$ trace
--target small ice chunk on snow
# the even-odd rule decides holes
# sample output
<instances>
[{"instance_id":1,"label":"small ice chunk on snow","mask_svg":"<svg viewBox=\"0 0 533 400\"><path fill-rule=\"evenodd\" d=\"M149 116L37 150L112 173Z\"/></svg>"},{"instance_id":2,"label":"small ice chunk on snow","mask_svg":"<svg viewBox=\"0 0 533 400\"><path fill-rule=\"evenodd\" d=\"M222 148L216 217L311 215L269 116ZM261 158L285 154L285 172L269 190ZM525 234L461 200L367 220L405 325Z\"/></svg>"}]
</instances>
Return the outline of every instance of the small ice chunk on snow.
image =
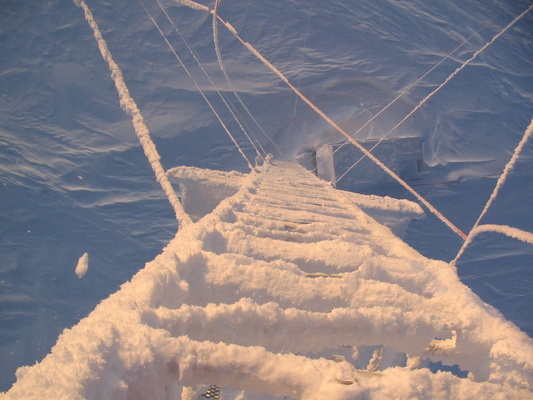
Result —
<instances>
[{"instance_id":1,"label":"small ice chunk on snow","mask_svg":"<svg viewBox=\"0 0 533 400\"><path fill-rule=\"evenodd\" d=\"M76 275L80 278L82 278L86 273L88 269L88 265L89 259L88 253L84 253L80 258L78 261L75 271Z\"/></svg>"}]
</instances>

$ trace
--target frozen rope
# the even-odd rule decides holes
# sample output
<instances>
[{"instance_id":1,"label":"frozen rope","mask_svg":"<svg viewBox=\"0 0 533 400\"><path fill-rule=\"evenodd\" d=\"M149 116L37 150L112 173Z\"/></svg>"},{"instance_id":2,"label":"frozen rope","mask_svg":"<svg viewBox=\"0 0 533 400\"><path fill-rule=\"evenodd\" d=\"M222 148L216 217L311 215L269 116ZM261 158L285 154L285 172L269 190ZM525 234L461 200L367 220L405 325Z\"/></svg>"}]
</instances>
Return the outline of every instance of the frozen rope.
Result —
<instances>
[{"instance_id":1,"label":"frozen rope","mask_svg":"<svg viewBox=\"0 0 533 400\"><path fill-rule=\"evenodd\" d=\"M241 104L246 109L242 101L236 92L230 80L222 60L219 46L218 35L218 27L216 21L216 17L218 10L220 0L216 0L215 7L213 13L212 25L213 33L213 38L214 44L217 60L225 78L228 85ZM254 137L263 153L262 155L255 143L251 138L250 135L253 136L252 132L248 133L246 129L242 126L240 121L231 110L230 110L241 129L256 151L257 154L261 157L266 156L266 152L258 140ZM234 110L237 112L237 109Z\"/></svg>"},{"instance_id":2,"label":"frozen rope","mask_svg":"<svg viewBox=\"0 0 533 400\"><path fill-rule=\"evenodd\" d=\"M175 0L178 4L186 6L191 8L194 9L202 11L210 12L210 10L208 7L193 1L189 0Z\"/></svg>"},{"instance_id":3,"label":"frozen rope","mask_svg":"<svg viewBox=\"0 0 533 400\"><path fill-rule=\"evenodd\" d=\"M154 25L157 29L164 40L179 63L191 80L197 90L208 105L221 125L236 147L241 155L245 160L249 168L253 171L254 167L226 125L212 104L208 99L190 72L187 68L162 30L142 1L143 0L139 0L142 6ZM188 48L192 51L183 37L171 19L170 21L176 30L186 44ZM193 53L193 55L202 68L201 64ZM162 10L168 15L164 9ZM160 6L162 5L157 1Z\"/></svg>"},{"instance_id":4,"label":"frozen rope","mask_svg":"<svg viewBox=\"0 0 533 400\"><path fill-rule=\"evenodd\" d=\"M199 59L196 53L188 43L168 13L166 9L159 0L156 0L157 4L180 37L199 66L202 71L209 81L234 119L237 123L239 127L258 155L262 158L267 154L261 147L263 153L262 155L255 143L250 136L248 132L241 123L241 118L238 118L236 114L237 110L232 107L228 104L229 98L227 101L212 79ZM185 4L178 0L178 3L197 9L204 11L211 12L209 8L202 6L199 8L194 5L197 3L189 4L188 0ZM235 144L237 140L232 139Z\"/></svg>"},{"instance_id":5,"label":"frozen rope","mask_svg":"<svg viewBox=\"0 0 533 400\"><path fill-rule=\"evenodd\" d=\"M103 59L107 62L109 69L120 99L120 106L127 114L131 116L134 129L143 148L145 154L154 172L157 182L159 182L173 208L180 228L191 223L191 219L184 210L160 162L160 157L155 146L150 136L150 132L144 122L142 115L135 102L130 95L119 66L115 63L104 39L94 18L92 13L83 0L76 0L75 4L81 7L85 13L85 17L93 32Z\"/></svg>"},{"instance_id":6,"label":"frozen rope","mask_svg":"<svg viewBox=\"0 0 533 400\"><path fill-rule=\"evenodd\" d=\"M455 264L464 252L473 239L475 231L481 220L483 218L497 196L501 188L504 184L507 178L507 177L514 167L524 146L533 134L533 119L532 119L521 140L515 149L511 158L504 168L503 172L500 176L491 195L479 216L465 241L451 264Z\"/></svg>"},{"instance_id":7,"label":"frozen rope","mask_svg":"<svg viewBox=\"0 0 533 400\"><path fill-rule=\"evenodd\" d=\"M216 0L215 6L214 10L211 11L213 15L213 34L215 49L217 57L218 62L223 73L227 83L232 92L248 115L261 132L278 151L281 154L281 150L266 132L253 115L240 96L233 85L225 67L222 57L219 44L218 35L217 15L220 4L220 0ZM259 146L263 152L265 157L267 153L258 139L254 137L257 141Z\"/></svg>"},{"instance_id":8,"label":"frozen rope","mask_svg":"<svg viewBox=\"0 0 533 400\"><path fill-rule=\"evenodd\" d=\"M180 37L204 74L207 78L218 95L221 99L224 104L231 114L258 155L261 156L261 154L255 144L251 139L246 130L242 125L239 118L235 114L233 109L228 103L217 86L215 84L203 65L196 53L189 44L168 13L166 9L159 0L156 0L157 4L173 27L175 31ZM237 141L230 135L235 144ZM169 43L165 36L165 42ZM191 75L188 76L194 81ZM145 8L146 12L148 13L147 9ZM161 30L159 32L163 34ZM155 20L152 18L153 22ZM229 133L229 129L227 132ZM244 152L240 153L243 154Z\"/></svg>"},{"instance_id":9,"label":"frozen rope","mask_svg":"<svg viewBox=\"0 0 533 400\"><path fill-rule=\"evenodd\" d=\"M174 29L178 34L201 69L224 104L231 114L258 155L261 157L261 154L255 144L251 139L246 130L242 125L239 118L235 114L233 108L228 103L208 73L199 59L195 51L194 51L171 18L164 6L161 4L160 0L156 0L157 3ZM237 143L236 139L230 134L229 129L226 129L226 131L243 155L244 153ZM160 29L160 32L168 45L169 43ZM190 75L189 76L194 83L194 78ZM250 163L246 157L245 158L251 168ZM148 13L147 9L145 8L146 12ZM154 21L153 17L151 21Z\"/></svg>"},{"instance_id":10,"label":"frozen rope","mask_svg":"<svg viewBox=\"0 0 533 400\"><path fill-rule=\"evenodd\" d=\"M438 87L420 101L418 105L389 131L385 136L378 141L369 151L370 152L384 140L389 136L419 109L435 94L453 78L462 70L467 66L480 54L511 27L533 8L533 4L531 6L516 17L487 43L478 50L467 60L459 67L447 77L445 81L441 83ZM340 180L364 158L366 154L365 154L345 172L341 176L336 182ZM469 38L441 61L442 62L452 54L471 38ZM366 125L379 115L379 113L355 133L354 135L361 131ZM430 69L422 78L430 72ZM393 102L400 98L398 96ZM400 96L404 94L401 92Z\"/></svg>"},{"instance_id":11,"label":"frozen rope","mask_svg":"<svg viewBox=\"0 0 533 400\"><path fill-rule=\"evenodd\" d=\"M365 154L375 163L413 195L453 231L462 238L466 240L466 235L426 200L420 195L401 178L367 150L315 105L294 86L290 82L282 73L267 60L249 43L244 41L238 34L235 28L230 24L225 21L219 16L217 17L234 35L239 41L273 72L293 90L299 97L331 126L344 136L355 146Z\"/></svg>"},{"instance_id":12,"label":"frozen rope","mask_svg":"<svg viewBox=\"0 0 533 400\"><path fill-rule=\"evenodd\" d=\"M529 232L516 228L504 225L488 224L482 224L471 230L470 237L478 236L477 235L484 232L491 232L500 233L512 238L519 240L525 243L533 244L533 233Z\"/></svg>"}]
</instances>

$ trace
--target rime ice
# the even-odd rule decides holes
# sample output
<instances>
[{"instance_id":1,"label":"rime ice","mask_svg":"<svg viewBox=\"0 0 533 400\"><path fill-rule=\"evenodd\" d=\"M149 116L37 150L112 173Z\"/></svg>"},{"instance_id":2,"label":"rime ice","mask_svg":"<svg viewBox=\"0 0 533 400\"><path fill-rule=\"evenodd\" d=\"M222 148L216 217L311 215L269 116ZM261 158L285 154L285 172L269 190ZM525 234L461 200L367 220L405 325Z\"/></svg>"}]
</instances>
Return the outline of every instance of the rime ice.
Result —
<instances>
[{"instance_id":1,"label":"rime ice","mask_svg":"<svg viewBox=\"0 0 533 400\"><path fill-rule=\"evenodd\" d=\"M80 258L78 261L75 271L76 275L80 278L81 278L85 275L88 270L89 264L89 257L87 253L84 253Z\"/></svg>"}]
</instances>

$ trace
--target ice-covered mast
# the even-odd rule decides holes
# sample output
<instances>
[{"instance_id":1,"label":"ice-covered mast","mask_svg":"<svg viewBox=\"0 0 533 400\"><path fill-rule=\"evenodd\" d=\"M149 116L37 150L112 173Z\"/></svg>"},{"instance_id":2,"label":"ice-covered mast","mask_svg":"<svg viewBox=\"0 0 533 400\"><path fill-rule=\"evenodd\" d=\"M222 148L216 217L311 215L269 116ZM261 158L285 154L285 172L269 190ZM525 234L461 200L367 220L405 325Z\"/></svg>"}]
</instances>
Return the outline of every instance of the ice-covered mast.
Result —
<instances>
[{"instance_id":1,"label":"ice-covered mast","mask_svg":"<svg viewBox=\"0 0 533 400\"><path fill-rule=\"evenodd\" d=\"M87 21L92 29L100 51L102 56L107 63L117 90L120 100L120 106L127 114L131 116L134 129L137 136L143 148L145 154L154 172L156 179L160 184L174 210L179 226L182 227L192 222L191 218L184 210L170 182L160 161L160 156L151 137L138 106L130 95L121 70L113 59L111 54L95 20L90 10L83 0L73 0L75 4L83 9Z\"/></svg>"}]
</instances>

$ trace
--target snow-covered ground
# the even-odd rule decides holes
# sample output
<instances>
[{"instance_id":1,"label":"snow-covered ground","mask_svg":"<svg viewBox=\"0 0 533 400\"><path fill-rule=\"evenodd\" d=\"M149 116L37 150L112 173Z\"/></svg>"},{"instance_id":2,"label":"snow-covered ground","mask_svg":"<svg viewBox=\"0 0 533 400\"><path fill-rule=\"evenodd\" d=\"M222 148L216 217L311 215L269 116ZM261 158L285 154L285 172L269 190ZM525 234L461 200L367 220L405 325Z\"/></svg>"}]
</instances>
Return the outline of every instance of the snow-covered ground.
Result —
<instances>
[{"instance_id":1,"label":"snow-covered ground","mask_svg":"<svg viewBox=\"0 0 533 400\"><path fill-rule=\"evenodd\" d=\"M157 184L132 131L131 120L119 109L117 94L81 10L70 2L5 1L0 18L1 35L0 84L1 205L0 326L1 390L11 387L15 369L44 358L64 328L73 325L156 255L173 236L177 227L172 210ZM526 1L488 3L483 1L432 3L422 1L304 2L221 2L220 13L298 87L344 129L354 131L466 39L473 38L359 134L361 138L380 138L459 66L530 4ZM533 20L531 12L488 48L397 130L398 135L421 135L424 139L424 160L431 165L417 189L463 231L468 231L481 211L501 171L533 115L533 53L531 36ZM168 49L139 3L89 3L160 151L164 168L182 165L246 172L246 165ZM279 158L293 158L303 147L339 137L224 30L220 29L221 50L234 86L282 153L265 139L263 144ZM532 246L495 234L480 234L457 265L460 276L474 291L532 336ZM533 221L530 209L533 147L530 143L483 222L505 224L531 232ZM169 12L221 87L227 89L217 65L209 16L168 1ZM405 236L408 243L428 256L449 261L455 256L461 241L430 216L411 225ZM183 45L154 2L146 4L210 97L216 98ZM75 273L77 262L84 253L90 254L87 272L80 280ZM405 195L397 187L375 189L376 194ZM250 157L253 149L239 138Z\"/></svg>"}]
</instances>

